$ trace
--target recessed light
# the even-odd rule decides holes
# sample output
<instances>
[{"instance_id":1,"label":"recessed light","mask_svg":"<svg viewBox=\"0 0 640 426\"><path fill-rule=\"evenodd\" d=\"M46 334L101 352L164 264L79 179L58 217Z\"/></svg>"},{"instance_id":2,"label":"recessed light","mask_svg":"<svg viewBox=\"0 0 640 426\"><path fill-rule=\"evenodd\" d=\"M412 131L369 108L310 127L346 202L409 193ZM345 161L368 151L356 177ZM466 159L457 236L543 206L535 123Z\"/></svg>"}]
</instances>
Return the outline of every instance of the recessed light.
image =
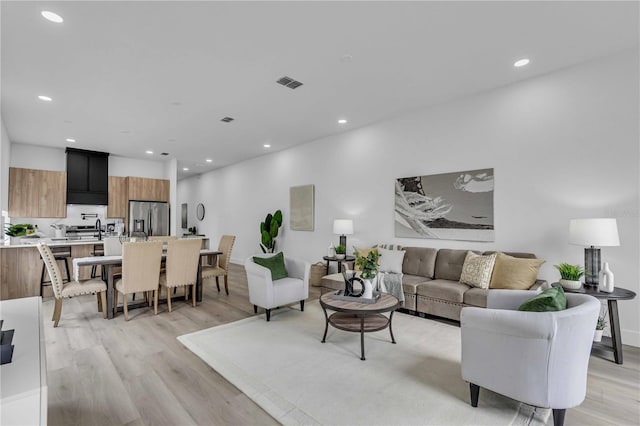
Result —
<instances>
[{"instance_id":1,"label":"recessed light","mask_svg":"<svg viewBox=\"0 0 640 426\"><path fill-rule=\"evenodd\" d=\"M347 120L345 119L339 119L338 122L338 124L346 124L347 122Z\"/></svg>"},{"instance_id":2,"label":"recessed light","mask_svg":"<svg viewBox=\"0 0 640 426\"><path fill-rule=\"evenodd\" d=\"M351 62L353 60L353 56L350 54L344 54L340 57L340 61L343 62Z\"/></svg>"},{"instance_id":3,"label":"recessed light","mask_svg":"<svg viewBox=\"0 0 640 426\"><path fill-rule=\"evenodd\" d=\"M530 62L530 60L526 58L524 58L519 60L514 63L514 67L522 67L528 65Z\"/></svg>"},{"instance_id":4,"label":"recessed light","mask_svg":"<svg viewBox=\"0 0 640 426\"><path fill-rule=\"evenodd\" d=\"M263 147L265 148L269 148L272 146L269 144L264 144Z\"/></svg>"},{"instance_id":5,"label":"recessed light","mask_svg":"<svg viewBox=\"0 0 640 426\"><path fill-rule=\"evenodd\" d=\"M50 102L52 101L52 98L48 96L43 95L39 95L38 98L39 99L43 101Z\"/></svg>"},{"instance_id":6,"label":"recessed light","mask_svg":"<svg viewBox=\"0 0 640 426\"><path fill-rule=\"evenodd\" d=\"M57 23L61 23L63 22L63 18L59 15L53 12L49 11L42 11L41 14L44 18L52 22Z\"/></svg>"},{"instance_id":7,"label":"recessed light","mask_svg":"<svg viewBox=\"0 0 640 426\"><path fill-rule=\"evenodd\" d=\"M148 154L153 154L153 151L150 150L146 150L145 153Z\"/></svg>"},{"instance_id":8,"label":"recessed light","mask_svg":"<svg viewBox=\"0 0 640 426\"><path fill-rule=\"evenodd\" d=\"M210 163L214 160L210 159L206 159L207 164L208 163Z\"/></svg>"},{"instance_id":9,"label":"recessed light","mask_svg":"<svg viewBox=\"0 0 640 426\"><path fill-rule=\"evenodd\" d=\"M172 138L168 139L169 142L176 142L176 139Z\"/></svg>"},{"instance_id":10,"label":"recessed light","mask_svg":"<svg viewBox=\"0 0 640 426\"><path fill-rule=\"evenodd\" d=\"M71 138L67 138L66 141L71 143L75 143L76 141L76 139Z\"/></svg>"},{"instance_id":11,"label":"recessed light","mask_svg":"<svg viewBox=\"0 0 640 426\"><path fill-rule=\"evenodd\" d=\"M189 168L185 167L184 166L183 171L189 171Z\"/></svg>"}]
</instances>

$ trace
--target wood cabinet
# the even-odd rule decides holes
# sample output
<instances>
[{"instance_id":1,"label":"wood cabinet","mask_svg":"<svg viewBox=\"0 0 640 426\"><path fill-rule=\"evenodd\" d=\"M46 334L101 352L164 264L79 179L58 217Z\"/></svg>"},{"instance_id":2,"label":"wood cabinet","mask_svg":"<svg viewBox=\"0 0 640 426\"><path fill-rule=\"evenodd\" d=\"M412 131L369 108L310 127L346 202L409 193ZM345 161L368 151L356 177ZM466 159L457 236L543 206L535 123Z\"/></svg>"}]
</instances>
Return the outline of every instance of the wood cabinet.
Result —
<instances>
[{"instance_id":1,"label":"wood cabinet","mask_svg":"<svg viewBox=\"0 0 640 426\"><path fill-rule=\"evenodd\" d=\"M128 177L128 200L147 201L156 201L169 202L169 181L162 179L155 179L135 177Z\"/></svg>"},{"instance_id":2,"label":"wood cabinet","mask_svg":"<svg viewBox=\"0 0 640 426\"><path fill-rule=\"evenodd\" d=\"M0 300L4 300L35 296L40 296L40 283L42 267L43 264L37 248L33 246L21 247L0 249Z\"/></svg>"},{"instance_id":3,"label":"wood cabinet","mask_svg":"<svg viewBox=\"0 0 640 426\"><path fill-rule=\"evenodd\" d=\"M9 168L9 217L31 217L62 218L66 217L66 172L17 168Z\"/></svg>"},{"instance_id":4,"label":"wood cabinet","mask_svg":"<svg viewBox=\"0 0 640 426\"><path fill-rule=\"evenodd\" d=\"M107 218L124 218L127 216L128 202L128 182L126 177L113 176L109 176L108 189L109 195L107 211Z\"/></svg>"}]
</instances>

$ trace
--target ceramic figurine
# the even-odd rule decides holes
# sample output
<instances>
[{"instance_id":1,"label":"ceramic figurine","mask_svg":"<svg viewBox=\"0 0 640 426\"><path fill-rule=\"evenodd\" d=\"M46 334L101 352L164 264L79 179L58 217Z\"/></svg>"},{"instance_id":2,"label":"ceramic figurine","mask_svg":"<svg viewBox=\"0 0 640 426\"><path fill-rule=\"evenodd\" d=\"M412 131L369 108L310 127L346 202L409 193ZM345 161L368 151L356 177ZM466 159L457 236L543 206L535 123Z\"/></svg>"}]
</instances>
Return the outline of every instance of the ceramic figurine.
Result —
<instances>
[{"instance_id":1,"label":"ceramic figurine","mask_svg":"<svg viewBox=\"0 0 640 426\"><path fill-rule=\"evenodd\" d=\"M610 293L614 292L614 275L610 269L608 262L604 262L604 265L602 269L599 274L599 291Z\"/></svg>"}]
</instances>

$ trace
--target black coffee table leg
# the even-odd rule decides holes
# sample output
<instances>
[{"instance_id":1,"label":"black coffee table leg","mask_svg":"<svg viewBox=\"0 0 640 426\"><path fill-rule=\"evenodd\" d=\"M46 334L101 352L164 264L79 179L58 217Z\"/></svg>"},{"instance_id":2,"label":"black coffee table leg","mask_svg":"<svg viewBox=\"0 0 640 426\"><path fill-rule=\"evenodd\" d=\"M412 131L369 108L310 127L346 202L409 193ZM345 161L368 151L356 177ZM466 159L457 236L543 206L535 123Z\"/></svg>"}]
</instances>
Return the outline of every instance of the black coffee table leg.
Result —
<instances>
[{"instance_id":1,"label":"black coffee table leg","mask_svg":"<svg viewBox=\"0 0 640 426\"><path fill-rule=\"evenodd\" d=\"M623 356L620 327L618 311L617 304L617 300L613 300L609 299L608 302L609 317L612 343L614 355L614 359L617 364L623 364Z\"/></svg>"},{"instance_id":2,"label":"black coffee table leg","mask_svg":"<svg viewBox=\"0 0 640 426\"><path fill-rule=\"evenodd\" d=\"M389 329L391 337L392 343L395 344L396 344L396 342L393 334L392 327L392 323L393 311L390 312L389 321Z\"/></svg>"},{"instance_id":3,"label":"black coffee table leg","mask_svg":"<svg viewBox=\"0 0 640 426\"><path fill-rule=\"evenodd\" d=\"M326 337L328 329L329 321L328 315L326 310L323 305L323 310L325 317L326 322L325 323L325 329L323 337L321 343L325 343L326 341Z\"/></svg>"},{"instance_id":4,"label":"black coffee table leg","mask_svg":"<svg viewBox=\"0 0 640 426\"><path fill-rule=\"evenodd\" d=\"M364 324L365 320L364 315L361 315L360 320L360 324L361 344L361 360L365 361L364 341Z\"/></svg>"}]
</instances>

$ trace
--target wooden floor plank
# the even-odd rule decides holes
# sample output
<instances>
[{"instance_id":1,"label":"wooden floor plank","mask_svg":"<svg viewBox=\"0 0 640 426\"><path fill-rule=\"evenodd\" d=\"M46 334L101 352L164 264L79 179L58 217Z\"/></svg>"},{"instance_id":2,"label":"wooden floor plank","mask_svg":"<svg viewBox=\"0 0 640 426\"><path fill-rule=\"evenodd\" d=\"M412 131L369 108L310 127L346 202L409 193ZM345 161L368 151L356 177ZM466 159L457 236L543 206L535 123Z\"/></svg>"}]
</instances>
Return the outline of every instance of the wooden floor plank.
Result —
<instances>
[{"instance_id":1,"label":"wooden floor plank","mask_svg":"<svg viewBox=\"0 0 640 426\"><path fill-rule=\"evenodd\" d=\"M166 305L159 305L159 314L154 317L152 309L138 309L130 312L130 321L126 322L121 312L112 320L104 320L98 312L94 295L64 300L60 326L54 329L50 320L53 310L53 299L44 300L44 312L48 370L49 425L122 425L131 426L171 424L226 425L269 425L278 423L241 392L180 343L176 336L253 316L253 306L249 303L246 276L242 266L230 264L229 296L223 291L218 292L213 279L205 280L202 302L195 308L181 301L173 304L174 311L168 314ZM624 346L625 363L621 366L593 355L590 360L587 397L581 406L567 411L566 425L600 425L604 424L633 425L640 423L640 349ZM320 293L318 289L311 287L310 298L317 299Z\"/></svg>"}]
</instances>

